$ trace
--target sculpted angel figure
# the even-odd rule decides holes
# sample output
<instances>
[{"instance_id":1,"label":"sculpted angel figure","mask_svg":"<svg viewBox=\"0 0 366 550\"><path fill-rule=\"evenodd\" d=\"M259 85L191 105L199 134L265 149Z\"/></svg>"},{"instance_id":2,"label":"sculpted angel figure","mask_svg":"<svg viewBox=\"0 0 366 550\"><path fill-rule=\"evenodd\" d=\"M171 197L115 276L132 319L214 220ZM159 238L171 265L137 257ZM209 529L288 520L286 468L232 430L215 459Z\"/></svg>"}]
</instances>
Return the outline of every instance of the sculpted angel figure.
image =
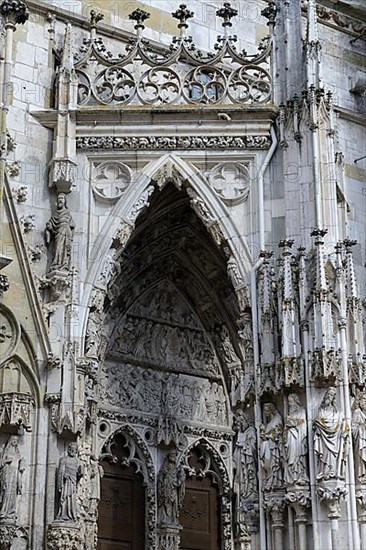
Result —
<instances>
[{"instance_id":1,"label":"sculpted angel figure","mask_svg":"<svg viewBox=\"0 0 366 550\"><path fill-rule=\"evenodd\" d=\"M340 478L344 478L344 468L347 452L347 442L349 430L345 422L342 412L338 410L336 403L336 388L330 387L326 392L320 405L317 418L314 421L314 450L317 460L317 481Z\"/></svg>"},{"instance_id":2,"label":"sculpted angel figure","mask_svg":"<svg viewBox=\"0 0 366 550\"><path fill-rule=\"evenodd\" d=\"M63 522L76 522L78 517L77 504L77 488L80 480L83 476L83 468L77 455L78 451L77 445L74 441L68 444L67 455L60 459L57 475L57 485L59 496L59 506L56 520Z\"/></svg>"},{"instance_id":3,"label":"sculpted angel figure","mask_svg":"<svg viewBox=\"0 0 366 550\"><path fill-rule=\"evenodd\" d=\"M256 432L253 419L243 411L239 410L236 415L237 433L237 438L233 458L235 470L234 479L234 492L243 500L255 499L258 495L257 478L257 441Z\"/></svg>"},{"instance_id":4,"label":"sculpted angel figure","mask_svg":"<svg viewBox=\"0 0 366 550\"><path fill-rule=\"evenodd\" d=\"M46 241L49 245L52 239L54 242L54 255L50 270L67 271L69 267L71 251L71 246L73 238L73 233L75 228L75 224L67 206L66 194L60 193L57 198L57 207L56 211L46 225Z\"/></svg>"},{"instance_id":5,"label":"sculpted angel figure","mask_svg":"<svg viewBox=\"0 0 366 550\"><path fill-rule=\"evenodd\" d=\"M307 453L308 449L307 440L307 434L306 411L301 405L298 395L291 393L288 397L288 414L285 421L284 440L284 480L287 485L301 484L305 484L309 482L307 463Z\"/></svg>"},{"instance_id":6,"label":"sculpted angel figure","mask_svg":"<svg viewBox=\"0 0 366 550\"><path fill-rule=\"evenodd\" d=\"M352 411L352 433L354 449L354 455L356 479L359 483L366 484L366 396L365 392L360 391L355 400Z\"/></svg>"},{"instance_id":7,"label":"sculpted angel figure","mask_svg":"<svg viewBox=\"0 0 366 550\"><path fill-rule=\"evenodd\" d=\"M185 474L183 468L177 466L177 453L174 449L169 452L158 475L158 518L160 526L171 527L178 527L179 523L178 519L180 510L183 504L185 492Z\"/></svg>"},{"instance_id":8,"label":"sculpted angel figure","mask_svg":"<svg viewBox=\"0 0 366 550\"><path fill-rule=\"evenodd\" d=\"M11 436L5 445L0 455L0 520L16 520L17 497L21 494L22 486L22 475L25 469L23 460L19 451L17 436Z\"/></svg>"},{"instance_id":9,"label":"sculpted angel figure","mask_svg":"<svg viewBox=\"0 0 366 550\"><path fill-rule=\"evenodd\" d=\"M266 419L266 424L262 424L260 431L261 442L260 451L260 459L263 471L263 482L264 490L271 491L282 487L283 480L283 476L281 460L281 450L283 430L283 422L282 417L276 408L273 403L264 403L263 408L263 412Z\"/></svg>"}]
</instances>

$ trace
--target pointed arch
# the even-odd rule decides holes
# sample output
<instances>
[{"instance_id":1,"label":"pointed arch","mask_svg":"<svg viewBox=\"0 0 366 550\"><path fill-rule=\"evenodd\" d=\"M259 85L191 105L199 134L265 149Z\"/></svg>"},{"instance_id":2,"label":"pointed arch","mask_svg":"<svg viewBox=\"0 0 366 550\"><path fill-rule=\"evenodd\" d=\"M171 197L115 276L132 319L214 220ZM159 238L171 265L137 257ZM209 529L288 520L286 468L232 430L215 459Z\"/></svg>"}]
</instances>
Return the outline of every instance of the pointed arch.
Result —
<instances>
[{"instance_id":1,"label":"pointed arch","mask_svg":"<svg viewBox=\"0 0 366 550\"><path fill-rule=\"evenodd\" d=\"M142 210L149 205L149 199L154 191L159 191L166 185L174 185L179 188L183 186L191 192L192 204L197 198L212 218L213 222L227 243L236 262L242 279L248 282L252 261L248 245L230 216L226 207L216 195L207 182L198 171L177 155L171 153L167 153L149 164L143 169L140 176L131 187L125 193L122 200L117 203L93 247L91 255L93 260L86 278L85 290L82 299L82 304L85 313L83 321L83 334L85 334L87 318L87 312L93 290L98 285L98 281L103 269L111 255L111 247L123 224L129 228L125 246L133 232L136 219Z\"/></svg>"}]
</instances>

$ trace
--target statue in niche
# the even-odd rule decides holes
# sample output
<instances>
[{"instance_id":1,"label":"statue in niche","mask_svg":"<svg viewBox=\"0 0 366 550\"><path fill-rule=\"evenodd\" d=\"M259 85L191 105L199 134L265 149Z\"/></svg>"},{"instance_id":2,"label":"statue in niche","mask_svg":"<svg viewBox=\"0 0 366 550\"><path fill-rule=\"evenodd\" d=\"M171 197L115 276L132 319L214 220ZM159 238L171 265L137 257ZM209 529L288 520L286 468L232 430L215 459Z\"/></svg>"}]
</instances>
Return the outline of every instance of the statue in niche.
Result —
<instances>
[{"instance_id":1,"label":"statue in niche","mask_svg":"<svg viewBox=\"0 0 366 550\"><path fill-rule=\"evenodd\" d=\"M21 494L22 488L22 475L25 468L24 461L19 452L18 441L16 436L11 436L3 448L0 455L0 520L16 521L17 517L16 513L17 503L17 497Z\"/></svg>"},{"instance_id":2,"label":"statue in niche","mask_svg":"<svg viewBox=\"0 0 366 550\"><path fill-rule=\"evenodd\" d=\"M288 414L285 422L284 439L284 480L287 485L305 484L309 481L307 465L307 453L308 449L307 440L307 434L306 411L301 405L298 395L291 393L288 397Z\"/></svg>"},{"instance_id":3,"label":"statue in niche","mask_svg":"<svg viewBox=\"0 0 366 550\"><path fill-rule=\"evenodd\" d=\"M71 246L73 238L73 232L75 228L75 224L67 206L66 194L60 193L57 198L57 210L46 225L46 240L47 244L50 244L51 240L54 240L54 255L50 270L64 271L68 271L70 262L71 250Z\"/></svg>"},{"instance_id":4,"label":"statue in niche","mask_svg":"<svg viewBox=\"0 0 366 550\"><path fill-rule=\"evenodd\" d=\"M78 448L76 442L72 442L68 444L67 455L60 459L57 475L57 486L59 498L59 506L56 520L62 522L76 522L78 518L77 501L77 489L79 482L83 476L83 468L77 455L78 453Z\"/></svg>"},{"instance_id":5,"label":"statue in niche","mask_svg":"<svg viewBox=\"0 0 366 550\"><path fill-rule=\"evenodd\" d=\"M314 450L317 460L317 481L324 481L332 479L344 478L344 468L346 459L347 451L348 427L346 426L344 417L341 411L338 410L336 403L336 388L330 387L326 392L320 405L317 418L314 421Z\"/></svg>"},{"instance_id":6,"label":"statue in niche","mask_svg":"<svg viewBox=\"0 0 366 550\"><path fill-rule=\"evenodd\" d=\"M241 500L248 500L257 498L258 494L257 477L257 437L253 419L247 414L240 409L236 414L236 420L237 436L233 459L235 468L234 481L234 491Z\"/></svg>"},{"instance_id":7,"label":"statue in niche","mask_svg":"<svg viewBox=\"0 0 366 550\"><path fill-rule=\"evenodd\" d=\"M232 282L233 288L236 289L244 284L244 280L241 274L237 263L234 257L232 256L231 255L227 263L227 268L228 274Z\"/></svg>"},{"instance_id":8,"label":"statue in niche","mask_svg":"<svg viewBox=\"0 0 366 550\"><path fill-rule=\"evenodd\" d=\"M263 408L263 412L267 422L261 425L260 434L261 441L260 452L260 459L263 471L263 484L264 490L269 491L275 490L282 487L283 481L283 477L281 461L281 445L283 433L283 421L280 414L272 403L264 403Z\"/></svg>"},{"instance_id":9,"label":"statue in niche","mask_svg":"<svg viewBox=\"0 0 366 550\"><path fill-rule=\"evenodd\" d=\"M220 348L222 355L222 357L227 365L235 365L240 364L240 360L237 355L232 344L229 333L227 327L223 326L220 331L219 336Z\"/></svg>"},{"instance_id":10,"label":"statue in niche","mask_svg":"<svg viewBox=\"0 0 366 550\"><path fill-rule=\"evenodd\" d=\"M168 454L159 473L157 485L158 493L158 520L161 527L171 527L175 528L179 527L179 523L178 519L180 510L183 504L185 492L185 474L183 468L177 466L177 451L173 449Z\"/></svg>"},{"instance_id":11,"label":"statue in niche","mask_svg":"<svg viewBox=\"0 0 366 550\"><path fill-rule=\"evenodd\" d=\"M97 518L98 506L101 497L100 488L101 479L104 475L104 471L102 467L99 463L97 457L94 455L90 455L90 481L89 504L89 513L90 517Z\"/></svg>"},{"instance_id":12,"label":"statue in niche","mask_svg":"<svg viewBox=\"0 0 366 550\"><path fill-rule=\"evenodd\" d=\"M366 484L366 395L364 391L359 391L354 402L352 410L352 433L354 449L354 455L356 479L360 484Z\"/></svg>"}]
</instances>

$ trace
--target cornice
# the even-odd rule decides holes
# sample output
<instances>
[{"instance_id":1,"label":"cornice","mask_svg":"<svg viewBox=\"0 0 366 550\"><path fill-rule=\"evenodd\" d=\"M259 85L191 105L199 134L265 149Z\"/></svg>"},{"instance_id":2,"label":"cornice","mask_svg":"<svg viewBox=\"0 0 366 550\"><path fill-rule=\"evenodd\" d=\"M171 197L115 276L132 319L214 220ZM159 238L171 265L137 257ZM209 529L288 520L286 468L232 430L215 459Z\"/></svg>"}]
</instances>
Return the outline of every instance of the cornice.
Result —
<instances>
[{"instance_id":1,"label":"cornice","mask_svg":"<svg viewBox=\"0 0 366 550\"><path fill-rule=\"evenodd\" d=\"M365 22L366 18L366 11L361 8L356 8L344 2L337 0L319 0L317 8L317 14L319 23L355 37L355 38L366 39L366 26ZM308 0L302 0L302 13L307 13Z\"/></svg>"}]
</instances>

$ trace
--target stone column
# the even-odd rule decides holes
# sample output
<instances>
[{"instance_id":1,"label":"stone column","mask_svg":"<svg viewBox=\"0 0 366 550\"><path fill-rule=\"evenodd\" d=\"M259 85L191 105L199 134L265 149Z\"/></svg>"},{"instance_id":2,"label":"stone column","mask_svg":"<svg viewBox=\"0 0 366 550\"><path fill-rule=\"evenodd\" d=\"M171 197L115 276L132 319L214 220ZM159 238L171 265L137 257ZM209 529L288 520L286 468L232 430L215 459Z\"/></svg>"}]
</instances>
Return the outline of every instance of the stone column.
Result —
<instances>
[{"instance_id":1,"label":"stone column","mask_svg":"<svg viewBox=\"0 0 366 550\"><path fill-rule=\"evenodd\" d=\"M285 524L284 523L285 495L284 491L280 490L275 492L269 493L265 496L265 505L267 510L271 517L271 526L274 533L273 546L274 550L284 550L284 543L283 536Z\"/></svg>"},{"instance_id":2,"label":"stone column","mask_svg":"<svg viewBox=\"0 0 366 550\"><path fill-rule=\"evenodd\" d=\"M356 497L358 505L358 521L360 525L361 546L361 550L366 550L366 485L356 487Z\"/></svg>"},{"instance_id":3,"label":"stone column","mask_svg":"<svg viewBox=\"0 0 366 550\"><path fill-rule=\"evenodd\" d=\"M296 550L307 550L306 531L306 526L308 518L307 508L310 506L311 500L309 487L305 488L296 487L286 493L286 500L292 507L295 512L295 523L297 535L297 539Z\"/></svg>"}]
</instances>

